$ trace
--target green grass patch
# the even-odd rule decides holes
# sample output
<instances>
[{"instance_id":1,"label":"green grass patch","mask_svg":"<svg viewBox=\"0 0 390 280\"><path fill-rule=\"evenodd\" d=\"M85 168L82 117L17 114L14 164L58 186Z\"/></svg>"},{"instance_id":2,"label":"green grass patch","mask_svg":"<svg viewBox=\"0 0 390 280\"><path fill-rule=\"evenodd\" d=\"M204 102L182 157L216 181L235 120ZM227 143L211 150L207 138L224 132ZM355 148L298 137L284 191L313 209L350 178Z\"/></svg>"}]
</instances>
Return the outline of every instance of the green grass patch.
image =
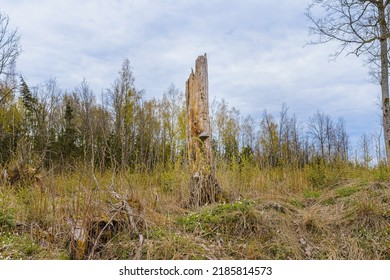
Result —
<instances>
[{"instance_id":1,"label":"green grass patch","mask_svg":"<svg viewBox=\"0 0 390 280\"><path fill-rule=\"evenodd\" d=\"M303 192L303 196L306 198L312 198L316 199L320 197L321 195L321 191L319 190L304 190Z\"/></svg>"},{"instance_id":2,"label":"green grass patch","mask_svg":"<svg viewBox=\"0 0 390 280\"><path fill-rule=\"evenodd\" d=\"M294 206L300 209L303 209L305 206L305 204L301 201L297 199L294 198L294 199L289 200L289 203Z\"/></svg>"},{"instance_id":3,"label":"green grass patch","mask_svg":"<svg viewBox=\"0 0 390 280\"><path fill-rule=\"evenodd\" d=\"M253 206L256 202L249 200L244 200L233 203L220 204L208 209L204 209L200 212L196 212L186 216L177 218L177 224L182 227L188 232L196 232L203 236L209 236L213 237L217 234L235 234L241 236L251 231L256 225L256 218L253 212Z\"/></svg>"},{"instance_id":4,"label":"green grass patch","mask_svg":"<svg viewBox=\"0 0 390 280\"><path fill-rule=\"evenodd\" d=\"M0 244L2 245L0 248L0 259L7 260L32 259L42 250L39 245L32 240L29 234L21 234L9 232L1 232L0 237Z\"/></svg>"},{"instance_id":5,"label":"green grass patch","mask_svg":"<svg viewBox=\"0 0 390 280\"><path fill-rule=\"evenodd\" d=\"M346 187L340 188L335 191L337 196L340 197L347 197L352 195L360 191L361 189L362 188L357 186L354 186L350 187Z\"/></svg>"}]
</instances>

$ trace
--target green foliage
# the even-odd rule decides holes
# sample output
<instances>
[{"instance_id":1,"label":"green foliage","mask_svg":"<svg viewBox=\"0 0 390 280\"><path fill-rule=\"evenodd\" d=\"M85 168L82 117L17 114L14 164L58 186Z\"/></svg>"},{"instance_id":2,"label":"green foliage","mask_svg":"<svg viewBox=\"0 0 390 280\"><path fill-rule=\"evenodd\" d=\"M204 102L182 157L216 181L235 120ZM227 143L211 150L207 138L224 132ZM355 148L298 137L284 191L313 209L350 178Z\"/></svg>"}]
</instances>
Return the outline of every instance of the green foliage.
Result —
<instances>
[{"instance_id":1,"label":"green foliage","mask_svg":"<svg viewBox=\"0 0 390 280\"><path fill-rule=\"evenodd\" d=\"M272 244L269 250L275 260L286 260L291 255L291 251L288 250L288 246L285 245L287 244Z\"/></svg>"},{"instance_id":2,"label":"green foliage","mask_svg":"<svg viewBox=\"0 0 390 280\"><path fill-rule=\"evenodd\" d=\"M14 219L15 210L13 209L9 209L0 209L0 229L5 227L6 228L13 228L15 225L15 217Z\"/></svg>"},{"instance_id":3,"label":"green foliage","mask_svg":"<svg viewBox=\"0 0 390 280\"><path fill-rule=\"evenodd\" d=\"M377 167L374 168L372 173L375 180L382 182L390 181L390 166L389 166L384 163L380 163Z\"/></svg>"},{"instance_id":4,"label":"green foliage","mask_svg":"<svg viewBox=\"0 0 390 280\"><path fill-rule=\"evenodd\" d=\"M248 146L244 146L241 151L240 156L241 159L244 164L253 164L254 158L254 152L252 148Z\"/></svg>"},{"instance_id":5,"label":"green foliage","mask_svg":"<svg viewBox=\"0 0 390 280\"><path fill-rule=\"evenodd\" d=\"M360 191L361 189L361 187L357 186L350 186L352 187L347 187L335 189L337 190L335 191L338 197L347 197L356 193Z\"/></svg>"},{"instance_id":6,"label":"green foliage","mask_svg":"<svg viewBox=\"0 0 390 280\"><path fill-rule=\"evenodd\" d=\"M38 124L38 118L39 102L36 96L33 95L28 86L22 77L21 76L21 81L20 90L21 100L24 107L25 123L25 129L27 134L31 136L35 136Z\"/></svg>"},{"instance_id":7,"label":"green foliage","mask_svg":"<svg viewBox=\"0 0 390 280\"><path fill-rule=\"evenodd\" d=\"M326 163L321 159L317 160L319 161L310 164L306 166L307 178L311 186L315 188L322 188L334 186L338 184L341 180L345 171L345 168L343 164L336 164L338 163L330 164Z\"/></svg>"},{"instance_id":8,"label":"green foliage","mask_svg":"<svg viewBox=\"0 0 390 280\"><path fill-rule=\"evenodd\" d=\"M269 166L274 167L278 166L279 160L279 144L278 125L275 121L272 115L265 112L262 120L260 126L261 136L259 142L264 152L263 153L264 159L268 167Z\"/></svg>"},{"instance_id":9,"label":"green foliage","mask_svg":"<svg viewBox=\"0 0 390 280\"><path fill-rule=\"evenodd\" d=\"M12 202L12 193L7 191L3 185L3 189L0 189L0 231L4 228L10 229L14 227L16 223L15 222L15 217L16 209L13 207ZM2 188L1 184L0 188Z\"/></svg>"},{"instance_id":10,"label":"green foliage","mask_svg":"<svg viewBox=\"0 0 390 280\"><path fill-rule=\"evenodd\" d=\"M15 93L4 85L0 85L1 100L0 109L0 165L15 161L31 162L31 159L38 159L34 164L47 170L70 172L80 164L85 168L89 166L103 171L112 168L116 170L143 170L150 171L163 166L168 169L178 162L183 165L187 165L186 137L187 115L185 97L173 84L162 95L160 99L145 100L142 91L135 87L134 76L129 60L125 59L116 79L103 97L102 103L97 102L94 94L85 79L71 92L64 94L53 81L44 86L30 87L21 76L19 86L19 101L14 100ZM303 168L310 158L321 153L315 139L310 138L304 139L305 133L294 116L289 118L285 105L282 109L279 121L266 111L259 123L251 117L242 118L240 111L223 101L214 101L209 111L213 133L211 141L217 165L228 164L240 179L247 178L244 187L249 187L253 180L250 176L251 168L289 167ZM333 154L324 158L324 166L311 167L308 177L313 187L321 187L332 184L338 179L328 174L336 169L326 170L335 159L347 159L337 154L344 148L336 145L337 140L344 130L342 125L334 125L331 132L336 136L335 141L327 143L327 150ZM382 173L380 177L385 180L386 176ZM10 92L5 99L4 92ZM327 118L332 125L331 118Z\"/></svg>"},{"instance_id":11,"label":"green foliage","mask_svg":"<svg viewBox=\"0 0 390 280\"><path fill-rule=\"evenodd\" d=\"M58 145L60 149L61 155L64 161L68 163L72 163L78 157L79 153L79 149L76 143L77 143L79 135L76 126L76 119L74 106L71 99L69 97L65 96L64 100L65 104L65 112L64 117L65 125L61 132Z\"/></svg>"},{"instance_id":12,"label":"green foliage","mask_svg":"<svg viewBox=\"0 0 390 280\"><path fill-rule=\"evenodd\" d=\"M247 200L242 201L238 201L234 203L221 204L208 210L206 209L199 213L195 212L187 216L178 218L177 221L178 225L183 226L184 230L191 232L197 232L205 236L214 237L218 234L226 234L235 233L242 236L248 235L256 229L257 219L251 211L255 201Z\"/></svg>"},{"instance_id":13,"label":"green foliage","mask_svg":"<svg viewBox=\"0 0 390 280\"><path fill-rule=\"evenodd\" d=\"M22 234L9 232L0 232L0 242L3 246L0 249L0 260L8 260L31 259L36 259L37 255L43 251L37 243L32 239L30 235L26 233ZM4 250L4 248L13 248L8 250Z\"/></svg>"},{"instance_id":14,"label":"green foliage","mask_svg":"<svg viewBox=\"0 0 390 280\"><path fill-rule=\"evenodd\" d=\"M21 113L13 102L13 98L9 97L9 105L0 105L0 165L6 164L12 161L12 157L15 153L17 146L17 141L20 136L21 132L21 120L22 118ZM1 94L0 97L1 100Z\"/></svg>"},{"instance_id":15,"label":"green foliage","mask_svg":"<svg viewBox=\"0 0 390 280\"><path fill-rule=\"evenodd\" d=\"M165 171L167 172L163 172L160 179L161 179L161 188L163 192L168 193L175 191L176 187L175 185L176 181L176 174L172 173L174 172L169 172Z\"/></svg>"},{"instance_id":16,"label":"green foliage","mask_svg":"<svg viewBox=\"0 0 390 280\"><path fill-rule=\"evenodd\" d=\"M35 112L37 108L36 108L38 101L32 94L28 86L24 80L22 76L21 78L21 82L20 89L21 98L22 102L26 109L29 113L33 113Z\"/></svg>"},{"instance_id":17,"label":"green foliage","mask_svg":"<svg viewBox=\"0 0 390 280\"><path fill-rule=\"evenodd\" d=\"M317 190L314 190L310 189L308 190L304 190L303 194L305 198L313 198L315 199L320 197L321 195L321 191Z\"/></svg>"},{"instance_id":18,"label":"green foliage","mask_svg":"<svg viewBox=\"0 0 390 280\"><path fill-rule=\"evenodd\" d=\"M300 209L303 209L305 206L305 204L301 201L297 199L292 199L288 202L292 205Z\"/></svg>"}]
</instances>

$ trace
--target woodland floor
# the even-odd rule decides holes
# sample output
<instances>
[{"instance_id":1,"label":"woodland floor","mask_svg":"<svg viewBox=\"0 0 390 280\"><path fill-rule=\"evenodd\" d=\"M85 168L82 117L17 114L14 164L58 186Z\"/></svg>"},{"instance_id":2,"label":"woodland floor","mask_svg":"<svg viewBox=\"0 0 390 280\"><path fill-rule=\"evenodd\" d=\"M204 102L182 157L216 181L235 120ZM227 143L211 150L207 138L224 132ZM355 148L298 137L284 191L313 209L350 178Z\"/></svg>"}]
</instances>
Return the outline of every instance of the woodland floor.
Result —
<instances>
[{"instance_id":1,"label":"woodland floor","mask_svg":"<svg viewBox=\"0 0 390 280\"><path fill-rule=\"evenodd\" d=\"M220 259L390 259L390 171L385 167L373 169L344 166L339 168L311 167L300 169L290 169L282 168L263 170L253 167L224 167L218 169L217 175L224 192L224 199L219 203L193 209L185 207L188 196L188 173L180 167L147 173L125 172L114 175L109 172L94 175L86 170L67 174L41 174L38 179L26 176L16 184L0 183L0 260L11 259ZM75 236L80 236L80 231L86 242L75 241ZM131 220L128 210L129 206L133 211Z\"/></svg>"}]
</instances>

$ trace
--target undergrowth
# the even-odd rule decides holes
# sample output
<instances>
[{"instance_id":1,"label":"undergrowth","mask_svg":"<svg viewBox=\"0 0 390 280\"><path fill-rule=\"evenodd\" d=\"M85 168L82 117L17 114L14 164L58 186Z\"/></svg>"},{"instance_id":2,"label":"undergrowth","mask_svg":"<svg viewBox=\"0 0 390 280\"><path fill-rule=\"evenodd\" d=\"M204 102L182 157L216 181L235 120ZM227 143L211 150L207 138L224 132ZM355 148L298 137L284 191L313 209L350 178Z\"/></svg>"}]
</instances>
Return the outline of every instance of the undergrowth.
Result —
<instances>
[{"instance_id":1,"label":"undergrowth","mask_svg":"<svg viewBox=\"0 0 390 280\"><path fill-rule=\"evenodd\" d=\"M189 177L188 172L180 166L148 172L93 173L87 169L80 168L78 172L55 174L48 173L43 175L41 184L8 184L3 182L0 186L0 259L229 259L390 259L390 185L387 180L390 176L390 170L384 167L369 169L347 166L327 166L319 164L300 169L292 168L276 168L260 170L251 166L234 166L222 165L216 172L225 196L221 202L193 209L187 208ZM89 233L82 255L76 252L72 240L76 223L82 223ZM131 223L125 205L129 205L135 212Z\"/></svg>"}]
</instances>

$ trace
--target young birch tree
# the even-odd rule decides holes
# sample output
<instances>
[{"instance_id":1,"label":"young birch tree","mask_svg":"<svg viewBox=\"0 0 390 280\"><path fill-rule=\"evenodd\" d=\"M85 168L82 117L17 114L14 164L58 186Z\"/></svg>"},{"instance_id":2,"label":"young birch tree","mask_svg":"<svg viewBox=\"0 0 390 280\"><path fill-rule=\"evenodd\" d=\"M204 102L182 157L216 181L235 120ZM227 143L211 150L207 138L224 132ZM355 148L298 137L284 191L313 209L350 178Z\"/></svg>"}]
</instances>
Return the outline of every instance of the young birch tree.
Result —
<instances>
[{"instance_id":1,"label":"young birch tree","mask_svg":"<svg viewBox=\"0 0 390 280\"><path fill-rule=\"evenodd\" d=\"M342 53L353 54L357 56L364 54L371 65L378 66L379 72L379 81L381 86L384 136L387 161L390 162L390 115L388 66L389 68L388 51L388 41L390 34L388 24L390 13L390 0L313 0L307 11L306 15L310 20L312 24L310 30L312 35L317 35L319 39L313 43L325 43L331 41L336 41L340 43L339 47L335 54L336 56Z\"/></svg>"}]
</instances>

